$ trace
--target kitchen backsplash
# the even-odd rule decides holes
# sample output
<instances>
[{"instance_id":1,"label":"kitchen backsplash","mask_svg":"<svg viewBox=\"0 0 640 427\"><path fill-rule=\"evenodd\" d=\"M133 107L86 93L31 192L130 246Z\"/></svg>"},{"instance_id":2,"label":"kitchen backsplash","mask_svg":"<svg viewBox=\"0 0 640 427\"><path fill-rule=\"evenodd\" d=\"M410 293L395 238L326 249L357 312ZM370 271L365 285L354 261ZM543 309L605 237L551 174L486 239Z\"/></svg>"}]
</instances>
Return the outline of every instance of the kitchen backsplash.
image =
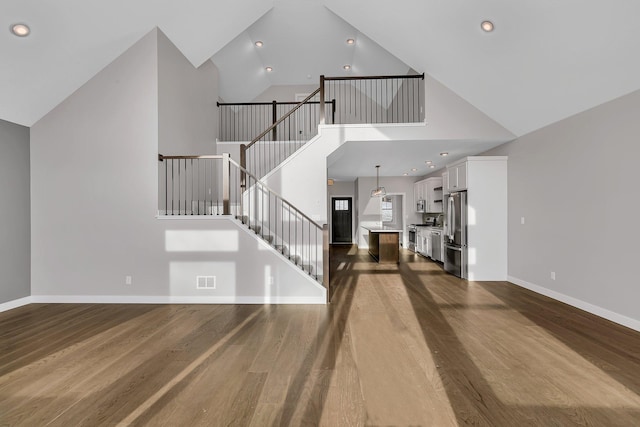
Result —
<instances>
[{"instance_id":1,"label":"kitchen backsplash","mask_svg":"<svg viewBox=\"0 0 640 427\"><path fill-rule=\"evenodd\" d=\"M427 217L432 217L436 216L436 226L443 226L444 220L444 214L442 213L423 213L422 216L422 221L424 224L427 220Z\"/></svg>"}]
</instances>

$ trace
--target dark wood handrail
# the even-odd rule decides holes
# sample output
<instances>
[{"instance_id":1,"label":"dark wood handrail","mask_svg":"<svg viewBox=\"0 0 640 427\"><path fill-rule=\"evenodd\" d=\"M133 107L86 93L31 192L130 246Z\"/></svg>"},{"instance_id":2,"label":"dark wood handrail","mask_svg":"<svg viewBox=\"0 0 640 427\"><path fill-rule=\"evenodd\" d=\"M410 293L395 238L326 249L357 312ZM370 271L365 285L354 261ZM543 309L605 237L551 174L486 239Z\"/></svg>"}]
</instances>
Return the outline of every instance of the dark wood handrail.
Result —
<instances>
[{"instance_id":1,"label":"dark wood handrail","mask_svg":"<svg viewBox=\"0 0 640 427\"><path fill-rule=\"evenodd\" d=\"M181 159L179 160L186 159L222 159L224 155L166 155L158 154L158 160L162 162L166 159L170 160L175 159Z\"/></svg>"},{"instance_id":2,"label":"dark wood handrail","mask_svg":"<svg viewBox=\"0 0 640 427\"><path fill-rule=\"evenodd\" d=\"M289 207L293 209L309 222L309 223L314 225L316 228L321 230L322 226L305 214L282 196L278 193L273 190L265 183L259 179L254 175L248 171L242 166L234 161L233 159L229 159L229 163L234 165L243 173L251 177L254 181L265 189L288 205Z\"/></svg>"},{"instance_id":3,"label":"dark wood handrail","mask_svg":"<svg viewBox=\"0 0 640 427\"><path fill-rule=\"evenodd\" d=\"M226 103L216 102L217 106L254 106L261 105L265 106L269 105L273 105L274 102L255 102L233 103ZM278 105L296 105L300 103L299 101L288 101L284 102L276 101L275 104ZM320 101L310 101L306 104L320 104ZM330 103L333 101L327 100L326 103Z\"/></svg>"},{"instance_id":4,"label":"dark wood handrail","mask_svg":"<svg viewBox=\"0 0 640 427\"><path fill-rule=\"evenodd\" d=\"M251 177L257 185L259 185L281 200L298 213L310 223L314 225L317 229L322 229L322 226L301 211L277 192L269 188L267 184L248 171L242 166L230 158L228 154L218 155L167 155L158 154L158 160L160 161L174 159L224 159L238 168L243 173Z\"/></svg>"},{"instance_id":5,"label":"dark wood handrail","mask_svg":"<svg viewBox=\"0 0 640 427\"><path fill-rule=\"evenodd\" d=\"M324 77L324 81L332 80L330 81L341 80L373 80L396 79L416 79L420 78L420 79L424 80L425 74L423 73L420 75L397 75L375 76L354 76L332 77Z\"/></svg>"},{"instance_id":6,"label":"dark wood handrail","mask_svg":"<svg viewBox=\"0 0 640 427\"><path fill-rule=\"evenodd\" d=\"M246 145L246 149L248 149L260 140L266 135L271 132L282 122L305 104L307 104L314 96L320 92L320 88L318 88L308 96L304 100L299 103L286 114L282 117L276 121L268 128L255 138L248 144Z\"/></svg>"}]
</instances>

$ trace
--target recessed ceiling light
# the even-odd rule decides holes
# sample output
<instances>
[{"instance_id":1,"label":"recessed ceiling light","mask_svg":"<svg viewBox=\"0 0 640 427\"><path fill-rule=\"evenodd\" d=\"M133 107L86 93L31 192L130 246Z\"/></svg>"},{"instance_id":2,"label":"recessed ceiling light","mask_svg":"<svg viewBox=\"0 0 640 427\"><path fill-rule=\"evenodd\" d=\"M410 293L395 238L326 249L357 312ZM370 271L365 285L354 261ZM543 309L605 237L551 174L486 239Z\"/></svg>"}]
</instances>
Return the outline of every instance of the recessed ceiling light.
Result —
<instances>
[{"instance_id":1,"label":"recessed ceiling light","mask_svg":"<svg viewBox=\"0 0 640 427\"><path fill-rule=\"evenodd\" d=\"M432 164L432 161L428 160L429 161L425 161L425 164L430 165Z\"/></svg>"},{"instance_id":2,"label":"recessed ceiling light","mask_svg":"<svg viewBox=\"0 0 640 427\"><path fill-rule=\"evenodd\" d=\"M30 33L30 28L25 24L24 24L18 23L20 24L15 24L11 26L11 32L15 35L19 37L25 37L29 35Z\"/></svg>"},{"instance_id":3,"label":"recessed ceiling light","mask_svg":"<svg viewBox=\"0 0 640 427\"><path fill-rule=\"evenodd\" d=\"M492 32L494 29L494 24L490 21L486 20L481 23L481 27L483 31L488 32Z\"/></svg>"},{"instance_id":4,"label":"recessed ceiling light","mask_svg":"<svg viewBox=\"0 0 640 427\"><path fill-rule=\"evenodd\" d=\"M272 72L273 70L273 68L269 66L264 69L268 72Z\"/></svg>"},{"instance_id":5,"label":"recessed ceiling light","mask_svg":"<svg viewBox=\"0 0 640 427\"><path fill-rule=\"evenodd\" d=\"M403 176L408 176L408 173L403 173Z\"/></svg>"},{"instance_id":6,"label":"recessed ceiling light","mask_svg":"<svg viewBox=\"0 0 640 427\"><path fill-rule=\"evenodd\" d=\"M351 45L355 44L355 40L351 38L347 39L346 42L347 44Z\"/></svg>"},{"instance_id":7,"label":"recessed ceiling light","mask_svg":"<svg viewBox=\"0 0 640 427\"><path fill-rule=\"evenodd\" d=\"M436 167L436 166L432 164L428 167L432 169Z\"/></svg>"},{"instance_id":8,"label":"recessed ceiling light","mask_svg":"<svg viewBox=\"0 0 640 427\"><path fill-rule=\"evenodd\" d=\"M256 41L255 44L256 47L261 47L263 46L263 42L261 41Z\"/></svg>"},{"instance_id":9,"label":"recessed ceiling light","mask_svg":"<svg viewBox=\"0 0 640 427\"><path fill-rule=\"evenodd\" d=\"M441 151L440 156L448 156L449 153L447 152L442 152Z\"/></svg>"},{"instance_id":10,"label":"recessed ceiling light","mask_svg":"<svg viewBox=\"0 0 640 427\"><path fill-rule=\"evenodd\" d=\"M346 70L350 70L351 69L351 65L347 64L342 67Z\"/></svg>"},{"instance_id":11,"label":"recessed ceiling light","mask_svg":"<svg viewBox=\"0 0 640 427\"><path fill-rule=\"evenodd\" d=\"M417 168L412 168L411 171L415 172L416 170L417 172Z\"/></svg>"}]
</instances>

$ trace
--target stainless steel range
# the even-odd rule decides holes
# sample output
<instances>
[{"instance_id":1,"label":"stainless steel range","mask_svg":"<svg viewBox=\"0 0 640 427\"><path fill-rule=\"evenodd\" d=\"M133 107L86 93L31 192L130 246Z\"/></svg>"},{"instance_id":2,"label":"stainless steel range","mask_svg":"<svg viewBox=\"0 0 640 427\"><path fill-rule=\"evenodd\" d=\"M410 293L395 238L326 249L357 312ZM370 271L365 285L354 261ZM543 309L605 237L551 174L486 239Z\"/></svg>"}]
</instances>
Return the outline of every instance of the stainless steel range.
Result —
<instances>
[{"instance_id":1,"label":"stainless steel range","mask_svg":"<svg viewBox=\"0 0 640 427\"><path fill-rule=\"evenodd\" d=\"M416 252L416 228L417 230L416 224L411 224L407 227L408 229L408 249L414 252Z\"/></svg>"}]
</instances>

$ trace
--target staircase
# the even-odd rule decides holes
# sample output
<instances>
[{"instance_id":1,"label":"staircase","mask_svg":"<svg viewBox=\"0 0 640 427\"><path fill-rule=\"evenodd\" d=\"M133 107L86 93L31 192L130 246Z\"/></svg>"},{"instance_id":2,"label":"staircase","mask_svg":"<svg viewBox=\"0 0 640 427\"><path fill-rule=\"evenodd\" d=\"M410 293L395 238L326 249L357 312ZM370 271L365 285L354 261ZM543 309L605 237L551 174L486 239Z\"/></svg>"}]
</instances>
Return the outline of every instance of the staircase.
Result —
<instances>
[{"instance_id":1,"label":"staircase","mask_svg":"<svg viewBox=\"0 0 640 427\"><path fill-rule=\"evenodd\" d=\"M230 158L228 154L216 155L190 156L169 156L159 155L160 167L160 205L159 214L173 216L228 215L238 221L290 262L302 270L317 282L323 284L324 277L323 248L329 243L325 241L326 228L318 224L262 182L255 176Z\"/></svg>"},{"instance_id":2,"label":"staircase","mask_svg":"<svg viewBox=\"0 0 640 427\"><path fill-rule=\"evenodd\" d=\"M262 179L279 168L284 162L318 134L319 125L330 123L410 123L423 121L424 75L405 76L342 77L328 78L321 76L320 87L277 119L278 103L217 104L221 107L265 105L272 107L272 123L248 144L240 144L240 162L236 163L228 154L201 156L158 156L165 166L160 168L159 214L164 215L228 215L240 223L311 278L328 288L328 228L317 223L272 189L268 187ZM253 114L241 116L236 112L232 122L236 125L242 123L241 128L256 129L258 125L246 122ZM330 115L326 115L326 104L331 106ZM222 108L220 123L224 123Z\"/></svg>"}]
</instances>

